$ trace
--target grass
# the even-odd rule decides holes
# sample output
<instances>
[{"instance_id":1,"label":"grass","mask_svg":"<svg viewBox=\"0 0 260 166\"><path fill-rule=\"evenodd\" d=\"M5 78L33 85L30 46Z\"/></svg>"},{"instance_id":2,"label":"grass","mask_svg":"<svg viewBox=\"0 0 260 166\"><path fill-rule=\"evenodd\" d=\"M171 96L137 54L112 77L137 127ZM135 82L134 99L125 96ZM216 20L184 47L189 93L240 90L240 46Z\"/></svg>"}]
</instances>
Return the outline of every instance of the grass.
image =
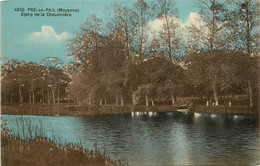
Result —
<instances>
[{"instance_id":1,"label":"grass","mask_svg":"<svg viewBox=\"0 0 260 166\"><path fill-rule=\"evenodd\" d=\"M248 106L227 106L223 105L215 106L205 106L197 105L192 107L188 110L191 112L206 113L221 113L238 114L259 114L259 110L256 108L251 108Z\"/></svg>"},{"instance_id":2,"label":"grass","mask_svg":"<svg viewBox=\"0 0 260 166\"><path fill-rule=\"evenodd\" d=\"M140 112L160 112L171 111L176 110L176 108L170 105L160 105L145 107L147 106L139 106L127 105L121 106L109 105L105 106L93 105L77 105L55 104L50 105L46 104L34 104L36 105L28 104L23 104L23 106L11 105L2 105L2 114L23 115L35 115L50 116L50 115L54 116L58 115L62 116L87 115L92 115L113 114L123 113Z\"/></svg>"},{"instance_id":3,"label":"grass","mask_svg":"<svg viewBox=\"0 0 260 166\"><path fill-rule=\"evenodd\" d=\"M226 96L225 98L222 96L219 97L219 107L206 107L206 101L210 99L203 97L179 97L174 108L170 103L163 103L169 105L157 105L153 106L135 105L137 106L129 105L117 106L113 105L101 106L97 105L82 105L62 103L58 104L59 103L46 104L41 103L33 104L25 103L21 106L18 104L6 105L2 105L2 114L25 115L60 116L69 116L92 115L115 114L137 112L159 112L176 111L177 107L184 106L189 106L189 112L212 113L223 113L246 114L259 114L259 107L257 104L255 107L251 108L248 107L248 103L247 96L243 95L236 95L233 102L231 107L229 107L227 102L232 101L232 96Z\"/></svg>"},{"instance_id":4,"label":"grass","mask_svg":"<svg viewBox=\"0 0 260 166\"><path fill-rule=\"evenodd\" d=\"M104 151L103 155L96 146L95 150L89 150L83 147L81 141L78 143L62 143L61 138L55 134L52 127L52 133L50 139L46 137L42 123L40 119L35 125L30 118L26 118L22 117L16 118L16 129L8 130L5 126L6 122L2 121L1 130L1 147L2 151L1 156L1 164L10 166L14 165L14 166L18 165L21 166L26 165L28 166L32 165L39 166L51 165L56 166L62 165L63 166L75 166L73 165L82 166L90 165L97 166L105 165L112 166L129 165L121 162L120 160L116 161L112 161L108 155Z\"/></svg>"}]
</instances>

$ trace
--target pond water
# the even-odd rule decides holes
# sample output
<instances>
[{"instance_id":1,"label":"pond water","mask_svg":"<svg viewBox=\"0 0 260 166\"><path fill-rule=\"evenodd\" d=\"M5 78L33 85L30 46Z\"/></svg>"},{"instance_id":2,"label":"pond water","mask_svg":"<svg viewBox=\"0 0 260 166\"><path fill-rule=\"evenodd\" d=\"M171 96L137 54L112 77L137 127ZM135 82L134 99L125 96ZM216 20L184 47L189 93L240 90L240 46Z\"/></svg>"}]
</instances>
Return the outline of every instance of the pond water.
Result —
<instances>
[{"instance_id":1,"label":"pond water","mask_svg":"<svg viewBox=\"0 0 260 166\"><path fill-rule=\"evenodd\" d=\"M216 164L235 164L239 163L248 164L254 164L259 163L259 117L253 115L209 114L187 114L179 112L170 112L166 113L149 114L143 115L139 113L131 114L106 115L92 116L64 116L58 117L52 116L22 116L30 119L32 125L37 124L40 120L46 136L51 138L54 134L60 138L62 142L82 143L83 146L93 150L97 146L101 151L105 151L111 158L115 160L119 159L124 162L128 162L129 165L181 165ZM18 120L21 116L14 115L2 115L2 124L16 134L18 134L17 124L22 122ZM21 123L19 128L21 134Z\"/></svg>"}]
</instances>

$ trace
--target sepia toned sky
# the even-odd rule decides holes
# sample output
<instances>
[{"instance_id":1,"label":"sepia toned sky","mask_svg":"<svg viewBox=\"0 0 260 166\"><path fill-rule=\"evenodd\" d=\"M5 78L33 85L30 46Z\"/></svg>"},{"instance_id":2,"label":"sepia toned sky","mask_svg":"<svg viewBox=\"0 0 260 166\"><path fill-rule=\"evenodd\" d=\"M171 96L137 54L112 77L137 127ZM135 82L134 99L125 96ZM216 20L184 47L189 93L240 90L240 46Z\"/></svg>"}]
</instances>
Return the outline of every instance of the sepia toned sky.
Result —
<instances>
[{"instance_id":1,"label":"sepia toned sky","mask_svg":"<svg viewBox=\"0 0 260 166\"><path fill-rule=\"evenodd\" d=\"M5 0L7 1L0 2L2 7L2 33L1 31L2 39L2 56L1 58L2 64L11 59L24 60L27 62L31 61L35 62L39 62L46 57L51 56L58 57L63 60L65 64L72 60L65 58L68 53L66 41L72 38L79 29L79 27L85 20L89 16L93 14L101 18L106 22L109 18L108 14L110 9L105 8L110 5L113 0ZM21 12L15 11L16 8L24 8L26 14L28 8L34 8L41 9L50 8L79 9L79 13L72 13L72 17L66 17L58 16L54 17L46 16L21 16ZM196 12L196 10L193 5L193 0L176 0L176 4L179 10L179 16L183 24L187 23ZM135 0L118 0L122 5L132 7ZM158 20L151 20L151 25L157 28L160 23Z\"/></svg>"}]
</instances>

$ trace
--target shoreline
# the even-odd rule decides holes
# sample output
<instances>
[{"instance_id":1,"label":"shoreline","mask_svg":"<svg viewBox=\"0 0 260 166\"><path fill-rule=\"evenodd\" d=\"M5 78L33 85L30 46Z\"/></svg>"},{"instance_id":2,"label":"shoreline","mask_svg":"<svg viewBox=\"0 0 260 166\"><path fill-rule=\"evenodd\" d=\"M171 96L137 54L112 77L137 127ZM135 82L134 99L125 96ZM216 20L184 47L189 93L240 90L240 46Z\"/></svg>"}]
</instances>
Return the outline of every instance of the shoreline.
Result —
<instances>
[{"instance_id":1,"label":"shoreline","mask_svg":"<svg viewBox=\"0 0 260 166\"><path fill-rule=\"evenodd\" d=\"M105 106L93 105L80 105L58 104L23 104L22 106L18 105L1 105L1 114L6 115L28 115L51 116L74 116L95 115L118 114L126 113L139 112L172 112L179 111L177 112L203 113L226 114L259 114L259 111L255 108L251 108L247 106L222 106L224 105L216 106L206 106L198 105L189 107L183 106L160 105L154 106L141 106L125 105L121 106L109 105Z\"/></svg>"},{"instance_id":2,"label":"shoreline","mask_svg":"<svg viewBox=\"0 0 260 166\"><path fill-rule=\"evenodd\" d=\"M46 138L41 138L39 137L33 140L25 141L15 137L13 139L7 132L2 130L1 135L1 164L4 165L14 166L17 165L35 165L39 166L52 165L57 165L72 166L76 165L81 166L89 165L98 166L102 166L107 165L111 166L128 165L126 164L122 164L120 160L116 161L111 161L105 153L103 154L98 150L89 150L83 149L81 145L68 144L64 146L55 143L51 140Z\"/></svg>"},{"instance_id":3,"label":"shoreline","mask_svg":"<svg viewBox=\"0 0 260 166\"><path fill-rule=\"evenodd\" d=\"M256 109L258 108L251 108L248 106L226 106L222 105L216 106L205 106L197 105L197 106L190 107L188 112L199 113L205 113L222 114L252 114L259 115L259 110Z\"/></svg>"}]
</instances>

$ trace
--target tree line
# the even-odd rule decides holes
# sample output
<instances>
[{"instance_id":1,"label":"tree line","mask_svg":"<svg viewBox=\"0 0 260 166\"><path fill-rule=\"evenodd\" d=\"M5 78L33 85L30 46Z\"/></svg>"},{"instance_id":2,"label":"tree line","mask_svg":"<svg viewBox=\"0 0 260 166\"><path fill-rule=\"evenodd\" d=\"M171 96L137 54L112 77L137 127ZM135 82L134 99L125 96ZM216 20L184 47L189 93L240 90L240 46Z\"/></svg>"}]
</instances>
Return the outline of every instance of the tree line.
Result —
<instances>
[{"instance_id":1,"label":"tree line","mask_svg":"<svg viewBox=\"0 0 260 166\"><path fill-rule=\"evenodd\" d=\"M55 66L50 67L29 63L22 67L21 62L17 62L15 67L6 72L2 80L2 97L11 102L13 94L19 96L19 103L23 102L22 94L25 84L28 88L26 94L29 102L60 102L62 96L68 100L73 100L81 104L97 104L102 105L113 104L118 105L131 104L135 105L140 104L150 105L169 103L175 104L177 97L186 96L201 96L208 97L213 96L215 104L220 105L219 96L224 96L240 94L248 96L248 104L253 107L255 98L258 94L259 56L257 44L259 40L258 24L259 2L252 0L198 0L194 3L199 10L199 14L194 14L194 21L184 26L178 17L178 8L173 0L155 0L147 2L143 0L137 0L131 8L117 3L112 3L108 12L109 20L105 23L95 15L90 15L80 27L80 32L72 39L68 41L69 56L76 60L62 68ZM154 19L162 23L162 27L155 31L149 25ZM45 72L36 72L44 67L46 76L40 77ZM30 81L19 81L23 79L31 78ZM11 79L14 85L7 83ZM5 66L11 65L9 61Z\"/></svg>"},{"instance_id":2,"label":"tree line","mask_svg":"<svg viewBox=\"0 0 260 166\"><path fill-rule=\"evenodd\" d=\"M61 62L58 58L52 57L47 57L39 64L31 62L27 63L23 61L18 61L13 59L8 62L2 66L1 94L2 102L3 104L26 103L60 103L62 99L66 97L65 89L67 85L70 80L67 74L64 73L62 69L59 68Z\"/></svg>"}]
</instances>

